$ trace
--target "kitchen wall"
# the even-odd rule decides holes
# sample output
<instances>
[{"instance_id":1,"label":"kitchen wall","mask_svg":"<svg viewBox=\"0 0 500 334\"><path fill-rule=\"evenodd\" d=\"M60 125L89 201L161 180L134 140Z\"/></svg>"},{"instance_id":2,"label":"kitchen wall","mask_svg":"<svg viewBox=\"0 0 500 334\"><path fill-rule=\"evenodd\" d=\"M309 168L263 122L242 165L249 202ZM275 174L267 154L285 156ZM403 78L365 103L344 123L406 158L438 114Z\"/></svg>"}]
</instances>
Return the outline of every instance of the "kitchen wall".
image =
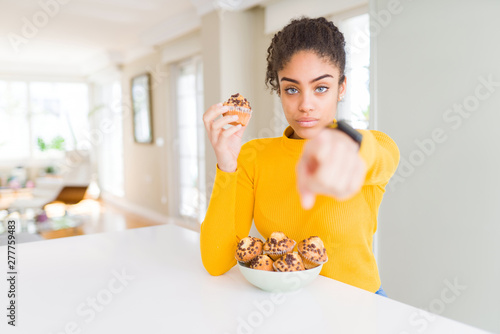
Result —
<instances>
[{"instance_id":1,"label":"kitchen wall","mask_svg":"<svg viewBox=\"0 0 500 334\"><path fill-rule=\"evenodd\" d=\"M469 1L440 0L401 1L392 15L388 10L395 1L376 0L371 3L373 27L378 27L372 56L374 88L376 92L375 109L379 129L391 135L400 147L401 161L398 171L388 187L379 218L379 264L383 285L391 298L491 331L500 332L500 269L498 237L500 233L500 177L500 155L495 133L500 122L500 46L498 42L500 2L488 0ZM413 313L407 319L418 333L432 326L432 320Z\"/></svg>"}]
</instances>

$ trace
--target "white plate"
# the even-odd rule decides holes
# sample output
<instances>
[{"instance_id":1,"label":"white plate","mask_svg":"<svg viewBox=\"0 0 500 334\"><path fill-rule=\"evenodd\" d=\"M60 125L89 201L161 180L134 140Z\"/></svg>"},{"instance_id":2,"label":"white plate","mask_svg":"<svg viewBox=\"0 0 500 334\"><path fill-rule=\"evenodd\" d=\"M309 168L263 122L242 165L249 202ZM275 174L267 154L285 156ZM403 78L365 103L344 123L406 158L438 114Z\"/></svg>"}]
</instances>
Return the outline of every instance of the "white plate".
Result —
<instances>
[{"instance_id":1,"label":"white plate","mask_svg":"<svg viewBox=\"0 0 500 334\"><path fill-rule=\"evenodd\" d=\"M246 267L239 262L238 265L240 271L246 279L249 282L255 286L265 291L274 292L286 292L298 290L312 282L319 274L323 265L311 269L293 272L275 272L253 269Z\"/></svg>"}]
</instances>

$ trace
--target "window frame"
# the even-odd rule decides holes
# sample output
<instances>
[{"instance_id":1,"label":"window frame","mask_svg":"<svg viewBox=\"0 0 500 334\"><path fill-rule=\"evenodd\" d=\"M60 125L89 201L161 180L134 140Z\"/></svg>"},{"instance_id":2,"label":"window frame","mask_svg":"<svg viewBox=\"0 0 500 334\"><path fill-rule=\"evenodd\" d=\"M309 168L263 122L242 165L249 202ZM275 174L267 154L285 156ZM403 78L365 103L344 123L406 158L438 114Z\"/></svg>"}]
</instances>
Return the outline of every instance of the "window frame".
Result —
<instances>
[{"instance_id":1,"label":"window frame","mask_svg":"<svg viewBox=\"0 0 500 334\"><path fill-rule=\"evenodd\" d=\"M342 31L342 26L343 22L356 17L364 15L368 15L369 20L368 24L370 23L371 17L368 4L367 5L363 5L347 11L335 14L330 15L326 18L332 21ZM369 49L370 59L368 70L369 78L369 85L368 90L370 95L368 107L369 107L369 114L368 121L366 125L366 129L372 129L374 124L375 115L373 105L373 88L372 79L373 77L372 72L373 64L372 66L373 59L372 38L372 34L369 30L370 35L369 37L370 45ZM342 104L350 95L350 91L347 91L345 97L343 101L339 102L339 108L337 109L342 109ZM351 56L348 52L346 55L346 59L350 58ZM346 120L350 123L352 122L352 117ZM346 73L348 84L350 78ZM336 118L338 118L338 114L339 110L337 110L337 114ZM348 65L346 62L346 70ZM349 113L350 116L352 113ZM347 52L350 50L346 50Z\"/></svg>"},{"instance_id":2,"label":"window frame","mask_svg":"<svg viewBox=\"0 0 500 334\"><path fill-rule=\"evenodd\" d=\"M193 230L198 231L207 207L207 195L205 161L205 136L202 118L204 104L203 97L204 92L203 81L203 64L201 55L197 54L170 64L169 71L171 75L170 86L170 93L172 113L168 121L170 125L169 129L172 134L169 154L176 163L170 165L170 174L169 209L170 215L175 219L176 223ZM200 215L196 218L182 214L180 209L181 205L181 194L180 169L179 130L178 125L179 121L177 105L178 105L178 88L177 83L181 67L191 63L195 64L196 78L196 87L201 83L202 90L196 89L196 99L197 113L201 114L196 121L197 130L197 157L198 179L198 191L200 192L199 209Z\"/></svg>"},{"instance_id":3,"label":"window frame","mask_svg":"<svg viewBox=\"0 0 500 334\"><path fill-rule=\"evenodd\" d=\"M124 118L123 111L123 88L121 84L121 76L104 81L91 83L93 103L95 115L91 122L91 128L97 128L100 123L104 120L111 121L117 129L119 136L118 140L112 139L109 133L103 133L102 142L96 148L95 153L99 162L96 171L98 175L99 185L102 192L118 198L125 198L125 192L124 135L123 122ZM111 160L118 165L113 165L113 177L111 182L107 176L109 171L106 163ZM109 159L108 151L111 146L113 153L119 155L121 159ZM120 144L119 148L113 146L114 141ZM119 90L116 96L113 98L115 88Z\"/></svg>"}]
</instances>

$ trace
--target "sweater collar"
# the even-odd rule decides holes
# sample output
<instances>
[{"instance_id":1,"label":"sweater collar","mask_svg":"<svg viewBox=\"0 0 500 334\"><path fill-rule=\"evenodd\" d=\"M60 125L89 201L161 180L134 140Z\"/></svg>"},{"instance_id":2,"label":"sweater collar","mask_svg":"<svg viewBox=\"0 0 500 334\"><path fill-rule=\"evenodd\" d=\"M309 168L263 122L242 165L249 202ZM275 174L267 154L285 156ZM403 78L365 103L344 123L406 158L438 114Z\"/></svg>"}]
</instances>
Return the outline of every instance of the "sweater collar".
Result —
<instances>
[{"instance_id":1,"label":"sweater collar","mask_svg":"<svg viewBox=\"0 0 500 334\"><path fill-rule=\"evenodd\" d=\"M305 144L306 140L302 139L293 139L289 137L293 134L293 130L290 125L284 130L282 138L282 146L288 151L299 154L302 152L304 144Z\"/></svg>"}]
</instances>

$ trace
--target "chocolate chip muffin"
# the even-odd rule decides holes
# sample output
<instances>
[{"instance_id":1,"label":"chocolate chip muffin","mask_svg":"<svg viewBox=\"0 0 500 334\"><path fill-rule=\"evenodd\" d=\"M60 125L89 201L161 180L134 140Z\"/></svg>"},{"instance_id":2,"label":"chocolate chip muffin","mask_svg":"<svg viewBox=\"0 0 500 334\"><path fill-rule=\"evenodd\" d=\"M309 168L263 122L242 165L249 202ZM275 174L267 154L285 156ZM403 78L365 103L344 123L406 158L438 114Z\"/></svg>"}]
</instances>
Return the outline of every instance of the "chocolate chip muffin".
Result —
<instances>
[{"instance_id":1,"label":"chocolate chip muffin","mask_svg":"<svg viewBox=\"0 0 500 334\"><path fill-rule=\"evenodd\" d=\"M314 268L328 261L328 258L325 246L320 238L316 236L312 236L308 238L301 241L297 246L298 252L302 259L306 269Z\"/></svg>"},{"instance_id":2,"label":"chocolate chip muffin","mask_svg":"<svg viewBox=\"0 0 500 334\"><path fill-rule=\"evenodd\" d=\"M274 271L273 265L273 261L269 256L265 255L258 255L258 256L252 259L248 264L249 268L254 269L268 271Z\"/></svg>"},{"instance_id":3,"label":"chocolate chip muffin","mask_svg":"<svg viewBox=\"0 0 500 334\"><path fill-rule=\"evenodd\" d=\"M295 241L289 238L282 232L273 232L270 236L266 241L263 248L263 253L267 255L275 261L279 258L285 254L292 252L293 248L295 247L296 243Z\"/></svg>"},{"instance_id":4,"label":"chocolate chip muffin","mask_svg":"<svg viewBox=\"0 0 500 334\"><path fill-rule=\"evenodd\" d=\"M258 238L249 236L240 240L237 246L235 257L237 261L246 263L262 253L263 247L263 242Z\"/></svg>"},{"instance_id":5,"label":"chocolate chip muffin","mask_svg":"<svg viewBox=\"0 0 500 334\"><path fill-rule=\"evenodd\" d=\"M224 116L238 115L238 120L229 124L236 125L241 124L243 127L247 124L250 118L252 111L250 104L248 100L238 93L232 95L228 100L223 103L224 106L229 106L229 112L223 113L223 117Z\"/></svg>"},{"instance_id":6,"label":"chocolate chip muffin","mask_svg":"<svg viewBox=\"0 0 500 334\"><path fill-rule=\"evenodd\" d=\"M281 258L274 262L273 266L275 270L275 271L284 272L289 272L305 270L305 268L301 257L296 253L290 253L283 255Z\"/></svg>"}]
</instances>

